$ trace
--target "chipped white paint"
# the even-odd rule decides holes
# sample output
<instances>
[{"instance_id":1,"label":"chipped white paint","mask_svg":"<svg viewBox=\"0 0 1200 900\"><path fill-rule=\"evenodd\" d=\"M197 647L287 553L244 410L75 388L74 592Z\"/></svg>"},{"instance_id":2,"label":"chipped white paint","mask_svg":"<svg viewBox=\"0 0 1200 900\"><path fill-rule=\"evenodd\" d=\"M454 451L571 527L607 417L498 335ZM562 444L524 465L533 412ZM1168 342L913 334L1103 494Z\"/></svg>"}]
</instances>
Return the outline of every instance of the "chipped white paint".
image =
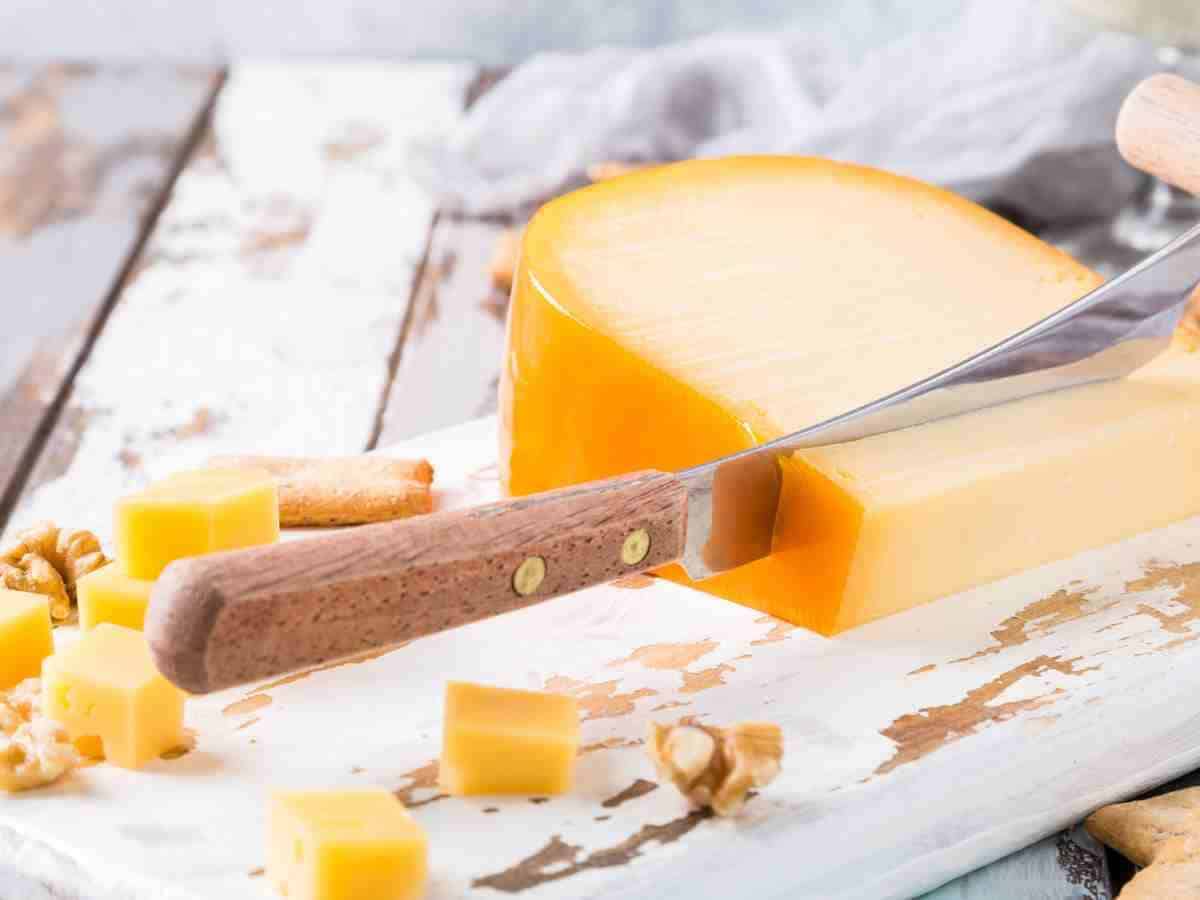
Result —
<instances>
[{"instance_id":1,"label":"chipped white paint","mask_svg":"<svg viewBox=\"0 0 1200 900\"><path fill-rule=\"evenodd\" d=\"M39 346L72 342L71 327L90 317L112 285L133 246L187 134L213 89L216 72L208 70L54 64L20 67L0 66L0 269L3 273L5 326L0 336L0 396L8 389Z\"/></svg>"},{"instance_id":2,"label":"chipped white paint","mask_svg":"<svg viewBox=\"0 0 1200 900\"><path fill-rule=\"evenodd\" d=\"M474 66L441 64L336 64L235 66L218 100L212 132L183 172L131 282L78 380L69 404L10 526L53 515L105 534L111 498L164 473L199 464L213 454L256 448L288 454L357 453L369 442L411 287L433 215L433 199L411 177L413 147L446 131L459 116Z\"/></svg>"},{"instance_id":3,"label":"chipped white paint","mask_svg":"<svg viewBox=\"0 0 1200 900\"><path fill-rule=\"evenodd\" d=\"M188 723L198 736L194 752L135 774L102 765L86 769L53 790L0 800L0 864L69 896L254 900L271 896L262 878L264 803L269 786L366 785L405 789L433 847L433 900L501 895L471 882L500 873L531 897L710 898L907 898L1057 830L1093 809L1200 764L1200 640L1186 640L1200 625L1184 615L1166 628L1159 616L1195 612L1169 574L1138 588L1146 574L1200 561L1200 518L1039 569L863 627L832 640L784 627L749 610L660 580L645 589L597 588L280 685L240 690L189 700ZM586 713L577 790L537 805L521 798L436 799L436 788L407 776L438 755L442 687L451 678L575 692ZM681 800L665 786L612 808L601 804L653 772L636 744L650 719L685 715L716 723L756 717L779 721L786 732L785 771L736 821L685 820ZM438 465L439 505L453 507L494 498L493 422L484 420L418 440L393 452L426 454ZM599 866L638 834L646 826L668 826L626 865ZM921 745L926 729L894 726L921 712L944 739ZM557 848L558 863L520 865L548 845ZM1079 599L1046 606L1059 590ZM222 711L256 693L263 698Z\"/></svg>"}]
</instances>

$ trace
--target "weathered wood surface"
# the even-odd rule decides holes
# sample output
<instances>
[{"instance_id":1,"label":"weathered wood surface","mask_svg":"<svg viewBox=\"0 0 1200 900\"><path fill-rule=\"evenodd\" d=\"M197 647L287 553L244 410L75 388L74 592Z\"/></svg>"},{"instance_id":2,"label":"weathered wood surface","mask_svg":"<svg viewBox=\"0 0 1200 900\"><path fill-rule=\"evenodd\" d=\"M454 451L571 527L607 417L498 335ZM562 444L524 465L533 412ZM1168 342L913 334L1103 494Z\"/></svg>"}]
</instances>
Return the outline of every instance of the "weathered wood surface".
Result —
<instances>
[{"instance_id":1,"label":"weathered wood surface","mask_svg":"<svg viewBox=\"0 0 1200 900\"><path fill-rule=\"evenodd\" d=\"M219 82L217 69L49 64L0 67L0 289L6 324L0 336L0 526L16 489L9 490L36 448L38 432L67 383L92 334L100 327L119 280L182 157Z\"/></svg>"},{"instance_id":2,"label":"weathered wood surface","mask_svg":"<svg viewBox=\"0 0 1200 900\"><path fill-rule=\"evenodd\" d=\"M840 650L839 666L865 667L867 675L854 674L848 691L868 694L864 703L886 702L891 718L878 711L874 733L865 724L865 713L831 712L832 703L845 695L826 686L843 675L822 671L834 649L821 640L733 607L654 580L644 592L610 588L559 601L561 613L540 612L530 621L525 612L463 630L461 639L440 635L435 653L404 658L404 650L309 678L283 678L267 688L192 703L193 727L202 720L200 749L174 770L164 763L158 778L128 780L104 767L89 769L67 793L77 796L79 818L98 816L116 835L97 846L63 843L54 813L37 811L40 828L19 832L6 828L4 803L0 803L0 859L21 858L25 873L46 872L48 884L106 887L106 897L178 896L270 897L251 858L259 853L261 816L254 793L292 773L306 783L323 784L341 776L344 782L398 785L398 793L421 808L439 798L433 787L441 684L444 677L470 677L512 683L512 673L521 673L525 687L549 686L579 692L596 738L584 762L585 794L582 802L555 800L533 810L555 807L556 816L528 815L523 802L468 803L468 814L452 813L450 800L417 814L434 817L435 851L448 846L451 861L435 873L434 897L532 892L532 896L582 896L628 884L631 896L669 896L677 883L713 882L715 890L698 896L738 896L743 883L721 885L721 864L737 874L761 864L745 844L781 855L761 862L766 878L756 896L834 896L823 882L812 890L770 880L801 868L815 880L827 862L818 855L797 859L795 848L807 848L813 837L809 824L856 836L865 829L874 836L890 814L889 834L909 838L910 807L919 811L917 827L930 827L930 808L945 802L957 818L925 843L907 847L911 862L898 882L930 885L945 878L939 872L962 871L1027 842L1006 826L991 834L969 838L970 828L1030 807L1026 788L1013 787L1009 780L1022 764L1034 770L1048 758L1067 756L1086 765L1099 758L1101 770L1088 779L1073 771L1067 775L1068 791L1050 784L1032 815L1044 834L1075 816L1050 808L1054 799L1096 788L1125 791L1130 781L1120 782L1127 759L1115 764L1103 753L1113 749L1103 694L1128 692L1130 654L1148 653L1152 663L1144 663L1148 693L1160 688L1170 669L1159 662L1168 656L1185 671L1192 662L1182 658L1200 615L1194 574L1197 541L1187 537L1162 558L1176 561L1162 569L1144 560L1138 578L1094 560L1082 568L1100 571L1092 586L1051 591L1017 586L1019 598L986 594L971 601L972 616L945 620L920 611L864 648L851 645ZM231 284L275 279L299 297L333 293L337 278L320 277L317 292L304 284L364 235L370 240L376 235L344 214L316 252L312 247L312 220L326 220L327 193L365 182L328 166L331 159L351 168L362 154L374 152L373 172L380 171L379 143L369 116L354 119L355 105L333 127L344 127L350 136L322 143L325 151L312 167L312 137L321 130L320 121L310 122L296 148L272 133L276 122L255 121L260 148L248 147L230 134L250 133L251 102L247 97L241 115L211 133L186 174L193 187L188 207L176 209L172 230L158 229L149 255L136 267L137 283L148 273L160 290L177 292L172 300L195 306L219 292L222 279L232 275ZM383 412L354 413L355 442L332 435L300 436L300 452L352 452L367 443L387 446L416 433L492 409L507 298L491 288L486 272L500 225L442 219L438 222L411 309L404 312L404 296L385 327L394 330L389 350L372 358L399 365ZM113 483L134 484L153 472L184 466L210 452L266 448L289 453L293 437L273 442L273 425L286 424L284 411L261 425L216 414L216 403L179 411L176 397L151 385L166 371L162 366L122 380L106 374L121 364L118 350L104 349L109 364L100 380L72 395L67 420L79 427L62 427L54 433L50 453L35 473L33 485L49 485L42 494L32 490L23 497L22 522L44 514L60 518L76 515L106 526L112 486L75 497L93 478L84 471L96 460L75 458L94 449L115 455L121 469ZM638 747L646 715L698 714L715 722L731 716L744 717L756 690L773 692L761 715L773 717L772 706L791 704L792 768L799 745L800 764L814 784L802 784L789 772L789 793L779 804L764 795L770 818L788 826L786 833L774 824L762 828L761 808L735 827L684 814L666 788L657 788ZM1196 722L1181 720L1180 732L1155 741L1155 735L1168 729L1155 711L1152 724L1132 752L1145 785L1195 764ZM450 505L489 498L493 469L486 465L456 467L443 461L439 479L442 502ZM162 810L164 782L174 803L214 803L238 790L247 796L232 801L230 818L248 819L229 832L224 817L198 820ZM238 354L196 355L201 340L180 342L176 328L167 328L168 344L186 364L193 380L238 361ZM456 459L488 452L489 440L470 427L424 448L441 448ZM284 160L297 151L306 157L306 171L318 173L301 187L265 163L272 149ZM984 802L1001 788L984 783L981 817L975 815L980 775L975 766L995 768L1006 785L1008 812ZM889 800L880 805L875 789L897 770L910 803L898 813ZM229 841L239 844L249 869L220 871L236 853L214 861L215 847L196 854L196 846ZM259 111L283 118L288 141L296 140L296 125L287 118L300 102L288 93L284 111L272 100L259 103ZM133 387L134 412L109 421L114 409L100 400ZM254 401L259 379L251 375L236 408L252 419L265 405ZM151 323L188 322L186 327L213 326L204 316L161 310ZM879 739L892 754L857 782L856 775L871 768L865 761L856 769L842 757L864 757L866 746L882 759ZM227 163L231 145L235 156L255 154L258 164L246 170L254 180L236 178ZM524 836L524 843L509 834L494 847L484 847L501 813L518 817L502 824ZM314 394L301 392L297 403L287 394L275 400L291 406L286 415L307 419ZM407 687L366 710L361 694L377 695L378 682L404 683ZM308 89L318 96L329 94L327 67L310 67ZM342 735L336 742L319 741L292 757L289 742L300 744L313 730ZM590 646L575 654L579 621L590 639L615 657L606 664ZM398 245L414 268L427 242L424 233ZM126 817L105 798L121 796L137 794L133 808L146 813ZM417 726L419 735L390 725L372 737L370 726L379 717ZM265 173L278 174L279 196L259 193L255 185ZM933 661L880 667L879 655L915 656ZM306 202L311 221L290 228L297 194ZM463 659L496 642L522 651L487 652L477 665ZM1076 642L1086 650L1086 658L1117 672L1110 681L1077 655ZM947 783L967 783L970 797L943 799ZM735 847L710 866L705 856L726 838ZM289 758L283 768L253 734L267 728L265 742ZM186 280L202 276L215 293L184 291ZM218 302L208 316L237 316L237 305ZM866 790L870 812L841 802ZM403 171L399 153L384 154L383 165L394 173ZM1070 809L1080 813L1109 797L1105 794L1077 802ZM282 292L256 288L241 296L270 300ZM326 95L313 119L334 122ZM1110 720L1134 728L1138 719L1127 709ZM344 771L337 765L354 755L378 762L370 768L356 761ZM376 315L381 307L367 303L353 306L354 315ZM816 682L829 698L814 701L805 690ZM145 293L130 318L154 309ZM1013 757L1011 743L1021 738L1031 752ZM192 452L176 454L171 443L201 445ZM162 424L157 430L138 427L143 415ZM966 749L978 746L988 749L984 763ZM887 888L865 890L862 896L893 896ZM405 104L416 128L425 114ZM879 672L880 685L863 687L871 672ZM1076 736L1063 720L1086 722ZM229 342L229 331L217 328L207 333ZM468 869L479 857L487 857L489 868ZM862 866L855 862L845 871L858 880ZM664 621L664 609L690 622ZM459 833L481 833L460 847ZM833 787L821 783L824 770L832 771ZM24 818L25 807L15 807L10 821ZM91 791L101 795L96 806L83 798ZM126 429L129 440L115 440L118 426ZM169 877L173 866L186 873L182 880ZM398 349L393 337L402 327L404 344ZM691 844L701 848L701 854L680 854ZM274 368L263 381L281 383ZM311 338L314 320L301 317ZM378 102L372 115L392 112ZM155 404L167 404L171 417L157 411ZM289 712L276 722L282 700ZM286 338L288 322L282 321L278 335ZM418 205L429 222L433 209ZM965 644L990 633L984 644ZM1113 633L1116 647L1100 642ZM421 698L419 710L410 709L413 697ZM416 653L429 642L423 641L407 650ZM1181 751L1166 765L1162 760L1175 750ZM276 308L290 313L292 306L281 302ZM382 254L374 255L375 266L383 267ZM1194 704L1194 696L1186 695L1178 702ZM994 735L999 744L992 750L987 742ZM894 842L879 841L890 854ZM540 629L531 643L529 626ZM259 97L267 87L255 80ZM1040 714L1043 704L1059 708ZM342 703L351 711L329 709ZM254 256L267 264L256 269ZM336 247L340 227L344 243ZM0 889L6 885L0 865Z\"/></svg>"},{"instance_id":3,"label":"weathered wood surface","mask_svg":"<svg viewBox=\"0 0 1200 900\"><path fill-rule=\"evenodd\" d=\"M500 224L441 217L435 226L430 247L415 294L397 371L388 396L377 446L386 446L414 436L492 413L496 409L498 381L503 350L508 294L491 283L488 266L506 226Z\"/></svg>"},{"instance_id":4,"label":"weathered wood surface","mask_svg":"<svg viewBox=\"0 0 1200 900\"><path fill-rule=\"evenodd\" d=\"M237 65L221 91L210 127L182 173L70 395L8 524L12 529L40 517L72 518L72 525L107 533L111 499L155 476L200 464L211 455L252 451L290 455L359 453L371 442L415 275L434 213L433 198L413 177L412 152L446 130L460 114L475 67L453 64Z\"/></svg>"},{"instance_id":5,"label":"weathered wood surface","mask_svg":"<svg viewBox=\"0 0 1200 900\"><path fill-rule=\"evenodd\" d=\"M96 765L54 788L0 806L0 855L15 854L26 877L46 879L60 890L101 883L112 898L270 897L261 879L264 791L271 785L371 785L395 790L431 834L434 900L471 896L670 898L907 898L1078 821L1088 811L1194 768L1200 760L1200 522L1195 519L918 608L829 640L707 595L652 578L597 588L352 661L189 701L188 723L196 732L196 750L137 774ZM578 696L585 721L577 790L548 801L444 798L435 788L442 690L447 677L563 691ZM684 716L715 724L755 718L778 721L786 733L785 773L733 821L688 812L672 789L657 784L641 745L648 721ZM439 467L440 503L451 508L496 497L494 423L482 421L389 450L399 455L425 454Z\"/></svg>"}]
</instances>

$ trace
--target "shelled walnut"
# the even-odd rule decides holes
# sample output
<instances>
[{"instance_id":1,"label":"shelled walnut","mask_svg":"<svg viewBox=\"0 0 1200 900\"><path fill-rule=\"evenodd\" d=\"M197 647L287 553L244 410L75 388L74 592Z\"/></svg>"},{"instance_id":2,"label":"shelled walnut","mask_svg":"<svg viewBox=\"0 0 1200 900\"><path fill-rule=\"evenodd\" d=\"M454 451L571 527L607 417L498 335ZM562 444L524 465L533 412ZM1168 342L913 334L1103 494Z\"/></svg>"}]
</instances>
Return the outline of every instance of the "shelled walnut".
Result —
<instances>
[{"instance_id":1,"label":"shelled walnut","mask_svg":"<svg viewBox=\"0 0 1200 900\"><path fill-rule=\"evenodd\" d=\"M732 815L741 809L751 788L765 786L779 774L783 752L782 731L776 724L749 722L725 728L683 723L667 726L652 722L648 746L648 751L661 777L671 781L694 805L711 807L719 816Z\"/></svg>"},{"instance_id":2,"label":"shelled walnut","mask_svg":"<svg viewBox=\"0 0 1200 900\"><path fill-rule=\"evenodd\" d=\"M41 594L49 597L52 619L60 621L68 618L75 600L75 589L77 580L109 563L97 537L89 531L61 529L51 522L42 522L20 532L8 543L0 548L0 585L9 589Z\"/></svg>"},{"instance_id":3,"label":"shelled walnut","mask_svg":"<svg viewBox=\"0 0 1200 900\"><path fill-rule=\"evenodd\" d=\"M72 603L61 575L49 562L40 556L30 553L22 557L14 563L0 561L0 585L11 590L40 594L49 598L51 617L57 621L65 620L70 614Z\"/></svg>"},{"instance_id":4,"label":"shelled walnut","mask_svg":"<svg viewBox=\"0 0 1200 900\"><path fill-rule=\"evenodd\" d=\"M58 780L78 764L79 756L64 729L56 722L41 715L39 679L28 679L5 694L0 694L0 791L15 792L43 786Z\"/></svg>"}]
</instances>

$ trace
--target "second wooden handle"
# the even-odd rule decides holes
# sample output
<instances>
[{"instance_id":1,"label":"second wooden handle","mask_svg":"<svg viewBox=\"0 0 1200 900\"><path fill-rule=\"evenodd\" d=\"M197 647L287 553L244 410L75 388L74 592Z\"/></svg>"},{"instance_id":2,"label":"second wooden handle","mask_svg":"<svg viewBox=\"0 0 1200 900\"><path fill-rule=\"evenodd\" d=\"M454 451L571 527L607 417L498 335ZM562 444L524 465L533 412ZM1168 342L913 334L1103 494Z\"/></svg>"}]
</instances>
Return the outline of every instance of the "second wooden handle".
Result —
<instances>
[{"instance_id":1,"label":"second wooden handle","mask_svg":"<svg viewBox=\"0 0 1200 900\"><path fill-rule=\"evenodd\" d=\"M686 488L674 476L659 472L643 473L461 511L451 511L341 532L329 536L178 561L167 568L154 588L145 633L158 668L173 682L191 693L205 693L451 628L677 560L682 555L686 528Z\"/></svg>"},{"instance_id":2,"label":"second wooden handle","mask_svg":"<svg viewBox=\"0 0 1200 900\"><path fill-rule=\"evenodd\" d=\"M1195 194L1200 194L1200 86L1176 75L1160 74L1145 80L1132 92L1123 105L1117 124L1117 142L1122 155L1130 164L1175 186Z\"/></svg>"}]
</instances>

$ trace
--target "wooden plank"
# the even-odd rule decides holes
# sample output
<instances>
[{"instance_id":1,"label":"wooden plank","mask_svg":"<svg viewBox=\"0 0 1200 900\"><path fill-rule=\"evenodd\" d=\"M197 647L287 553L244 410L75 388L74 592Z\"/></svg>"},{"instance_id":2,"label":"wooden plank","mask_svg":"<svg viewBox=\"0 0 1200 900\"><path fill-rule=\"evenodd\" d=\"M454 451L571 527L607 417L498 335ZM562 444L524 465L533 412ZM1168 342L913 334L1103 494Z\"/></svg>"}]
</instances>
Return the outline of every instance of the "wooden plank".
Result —
<instances>
[{"instance_id":1,"label":"wooden plank","mask_svg":"<svg viewBox=\"0 0 1200 900\"><path fill-rule=\"evenodd\" d=\"M219 83L219 72L213 68L90 66L72 63L35 66L0 66L0 266L6 326L0 336L0 523L19 486L12 483L27 465L47 416L59 399L90 336L102 320L116 286L181 159Z\"/></svg>"},{"instance_id":2,"label":"wooden plank","mask_svg":"<svg viewBox=\"0 0 1200 900\"><path fill-rule=\"evenodd\" d=\"M459 117L474 67L454 64L246 65L233 68L215 106L211 127L186 165L86 365L82 368L9 523L12 528L40 518L54 518L107 535L113 498L169 471L198 465L214 453L277 452L292 454L351 453L364 450L373 434L396 340L433 217L433 199L411 174L413 148L444 133Z\"/></svg>"},{"instance_id":3,"label":"wooden plank","mask_svg":"<svg viewBox=\"0 0 1200 900\"><path fill-rule=\"evenodd\" d=\"M1200 517L952 596L827 639L728 602L663 580L596 588L359 659L188 702L188 725L196 731L196 750L138 773L99 765L0 810L0 854L67 896L76 884L103 884L121 898L262 898L264 792L273 785L374 786L397 791L430 836L432 866L429 900L514 894L547 900L586 897L722 900L740 897L901 900L1050 834L1099 806L1196 767L1200 755ZM583 747L572 792L547 800L443 797L435 787L444 683L449 678L567 691L581 702ZM641 745L649 723L684 716L713 724L760 719L778 722L785 731L784 772L733 821L690 813L670 785L659 784ZM436 464L446 508L494 499L495 422L473 423L387 450L428 456Z\"/></svg>"},{"instance_id":4,"label":"wooden plank","mask_svg":"<svg viewBox=\"0 0 1200 900\"><path fill-rule=\"evenodd\" d=\"M441 218L435 226L430 249L417 287L396 374L386 402L376 443L382 447L416 435L491 413L495 410L508 300L508 294L492 285L488 270L497 242L506 229L498 223Z\"/></svg>"}]
</instances>

